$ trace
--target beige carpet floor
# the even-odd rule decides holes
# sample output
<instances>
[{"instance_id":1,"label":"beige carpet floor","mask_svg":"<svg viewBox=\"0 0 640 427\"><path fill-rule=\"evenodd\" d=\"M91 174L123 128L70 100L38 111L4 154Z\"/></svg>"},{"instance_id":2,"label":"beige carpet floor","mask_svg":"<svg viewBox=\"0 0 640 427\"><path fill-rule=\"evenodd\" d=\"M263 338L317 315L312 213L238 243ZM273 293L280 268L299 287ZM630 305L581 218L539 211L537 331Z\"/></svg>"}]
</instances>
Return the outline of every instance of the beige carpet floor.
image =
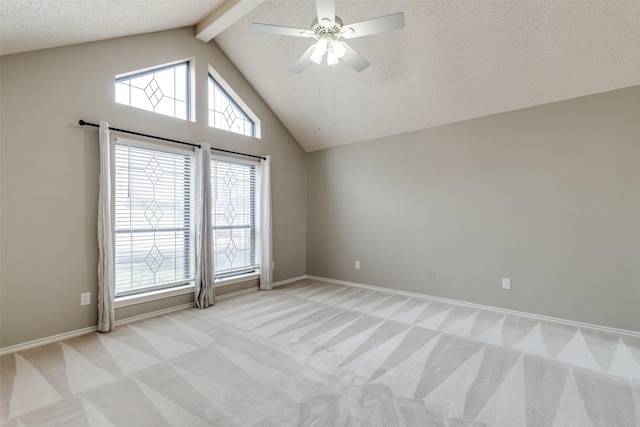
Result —
<instances>
[{"instance_id":1,"label":"beige carpet floor","mask_svg":"<svg viewBox=\"0 0 640 427\"><path fill-rule=\"evenodd\" d=\"M0 423L10 426L510 426L640 426L640 337L615 334L443 302L309 280L305 280L265 292L256 292L218 301L215 306L205 310L189 309L125 325L108 334L95 333L1 357Z\"/></svg>"}]
</instances>

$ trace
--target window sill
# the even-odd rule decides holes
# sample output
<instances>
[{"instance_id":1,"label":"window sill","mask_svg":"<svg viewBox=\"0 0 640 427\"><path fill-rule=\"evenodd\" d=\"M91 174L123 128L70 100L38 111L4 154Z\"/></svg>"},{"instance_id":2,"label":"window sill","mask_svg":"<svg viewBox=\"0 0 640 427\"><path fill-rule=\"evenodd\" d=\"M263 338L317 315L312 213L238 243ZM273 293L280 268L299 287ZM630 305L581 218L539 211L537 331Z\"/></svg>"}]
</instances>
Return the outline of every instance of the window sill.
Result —
<instances>
[{"instance_id":1,"label":"window sill","mask_svg":"<svg viewBox=\"0 0 640 427\"><path fill-rule=\"evenodd\" d=\"M151 291L138 294L119 297L116 297L114 303L114 308L119 308L143 303L186 294L194 294L194 283L170 288Z\"/></svg>"},{"instance_id":2,"label":"window sill","mask_svg":"<svg viewBox=\"0 0 640 427\"><path fill-rule=\"evenodd\" d=\"M165 289L156 290L128 296L116 297L114 303L114 308L116 309L129 306L187 294L193 294L195 291L195 285L192 283L186 285ZM250 273L248 274L240 275L216 280L213 285L218 288L244 282L251 280L259 279L259 273Z\"/></svg>"},{"instance_id":3,"label":"window sill","mask_svg":"<svg viewBox=\"0 0 640 427\"><path fill-rule=\"evenodd\" d=\"M221 279L215 280L214 284L216 288L221 287L232 285L238 283L245 282L250 280L259 279L260 275L261 274L254 272L246 274L239 275Z\"/></svg>"}]
</instances>

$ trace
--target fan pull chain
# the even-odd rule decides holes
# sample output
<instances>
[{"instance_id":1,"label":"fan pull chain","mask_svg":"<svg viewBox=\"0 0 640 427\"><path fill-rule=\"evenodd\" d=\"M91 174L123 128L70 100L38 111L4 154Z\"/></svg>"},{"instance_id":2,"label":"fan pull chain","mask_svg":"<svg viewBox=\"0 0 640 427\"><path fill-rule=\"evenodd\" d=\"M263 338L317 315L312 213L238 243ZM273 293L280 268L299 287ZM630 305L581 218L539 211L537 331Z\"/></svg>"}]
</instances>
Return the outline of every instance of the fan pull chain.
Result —
<instances>
[{"instance_id":1,"label":"fan pull chain","mask_svg":"<svg viewBox=\"0 0 640 427\"><path fill-rule=\"evenodd\" d=\"M318 67L318 117L318 130L322 129L321 128L321 74L322 66Z\"/></svg>"},{"instance_id":2,"label":"fan pull chain","mask_svg":"<svg viewBox=\"0 0 640 427\"><path fill-rule=\"evenodd\" d=\"M333 65L333 93L333 125L335 129L336 123L336 65Z\"/></svg>"}]
</instances>

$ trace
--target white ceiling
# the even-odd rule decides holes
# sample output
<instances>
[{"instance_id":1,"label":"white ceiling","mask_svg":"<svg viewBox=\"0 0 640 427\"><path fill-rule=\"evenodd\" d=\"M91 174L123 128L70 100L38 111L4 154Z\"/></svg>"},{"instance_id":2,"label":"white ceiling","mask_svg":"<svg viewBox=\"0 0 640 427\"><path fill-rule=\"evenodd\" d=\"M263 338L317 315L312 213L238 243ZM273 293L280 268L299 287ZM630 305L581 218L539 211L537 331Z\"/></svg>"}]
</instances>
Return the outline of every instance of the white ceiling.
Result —
<instances>
[{"instance_id":1,"label":"white ceiling","mask_svg":"<svg viewBox=\"0 0 640 427\"><path fill-rule=\"evenodd\" d=\"M425 1L371 1L337 0L336 13L347 24L397 12L404 12L406 25L404 30L350 40L349 44L372 63L360 74L343 64L333 67L313 64L300 74L287 73L289 68L311 43L310 39L252 33L248 24L258 22L308 29L316 11L312 0L268 0L261 4L256 2L241 13L227 13L226 22L211 33L199 31L217 19L216 12L233 6L233 2L213 1L104 0L100 1L41 0L35 1L0 0L0 53L6 54L199 24L198 37L205 41L222 30L214 39L307 151L356 142L640 84L640 2L528 1L495 2Z\"/></svg>"}]
</instances>

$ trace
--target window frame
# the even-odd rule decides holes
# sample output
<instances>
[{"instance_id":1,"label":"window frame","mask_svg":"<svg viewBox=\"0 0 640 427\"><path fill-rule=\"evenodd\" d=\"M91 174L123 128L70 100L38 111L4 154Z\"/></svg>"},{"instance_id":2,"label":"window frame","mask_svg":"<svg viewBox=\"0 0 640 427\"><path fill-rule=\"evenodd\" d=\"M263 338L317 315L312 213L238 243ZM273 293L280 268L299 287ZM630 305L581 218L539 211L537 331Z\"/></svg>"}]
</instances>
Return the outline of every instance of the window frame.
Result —
<instances>
[{"instance_id":1,"label":"window frame","mask_svg":"<svg viewBox=\"0 0 640 427\"><path fill-rule=\"evenodd\" d=\"M217 282L236 278L236 277L255 274L259 274L260 268L260 229L259 225L260 209L260 186L261 165L258 160L252 160L240 159L229 156L211 154L211 197L215 202L216 194L216 189L213 180L214 161L219 161L225 163L237 164L253 167L251 172L254 176L249 181L253 183L250 187L251 200L249 200L250 208L250 220L249 225L241 226L222 226L216 227L214 217L214 206L212 206L212 226L213 240L212 245L214 248L213 259L215 271L215 281ZM216 242L215 235L216 229L223 230L236 229L239 228L248 228L251 242L250 252L251 266L225 270L221 274L216 265L216 255L215 250Z\"/></svg>"},{"instance_id":2,"label":"window frame","mask_svg":"<svg viewBox=\"0 0 640 427\"><path fill-rule=\"evenodd\" d=\"M112 166L113 187L112 196L112 209L114 221L113 234L114 245L113 250L114 261L117 259L117 234L132 234L132 228L118 230L117 216L118 208L117 203L118 199L117 178L118 168L116 155L118 146L129 146L141 149L186 156L190 159L189 189L191 193L182 195L189 198L189 203L183 203L183 208L190 207L189 218L189 226L184 226L180 228L184 234L187 230L190 234L185 238L184 261L189 263L189 267L184 269L189 272L189 278L154 285L138 287L131 287L130 289L118 292L117 285L117 261L114 266L114 286L115 298L120 299L135 298L156 293L160 291L165 292L182 288L186 286L193 287L194 283L196 266L195 249L196 232L195 227L195 208L197 204L195 188L196 172L195 150L191 149L178 147L160 142L156 143L127 138L116 137L113 146L112 157L113 161ZM144 232L137 229L133 233ZM158 231L177 231L167 229ZM146 231L153 230L153 226Z\"/></svg>"},{"instance_id":3,"label":"window frame","mask_svg":"<svg viewBox=\"0 0 640 427\"><path fill-rule=\"evenodd\" d=\"M194 58L188 58L167 63L115 75L114 88L114 101L118 104L138 109L167 117L171 117L175 119L192 122L196 122L196 114L195 105L196 101L195 78L195 62ZM117 101L117 86L120 80L130 79L131 78L140 77L174 68L183 64L187 66L185 83L186 89L186 118L179 117L155 111L155 107L151 110L132 105L131 102L127 103L122 103Z\"/></svg>"}]
</instances>

